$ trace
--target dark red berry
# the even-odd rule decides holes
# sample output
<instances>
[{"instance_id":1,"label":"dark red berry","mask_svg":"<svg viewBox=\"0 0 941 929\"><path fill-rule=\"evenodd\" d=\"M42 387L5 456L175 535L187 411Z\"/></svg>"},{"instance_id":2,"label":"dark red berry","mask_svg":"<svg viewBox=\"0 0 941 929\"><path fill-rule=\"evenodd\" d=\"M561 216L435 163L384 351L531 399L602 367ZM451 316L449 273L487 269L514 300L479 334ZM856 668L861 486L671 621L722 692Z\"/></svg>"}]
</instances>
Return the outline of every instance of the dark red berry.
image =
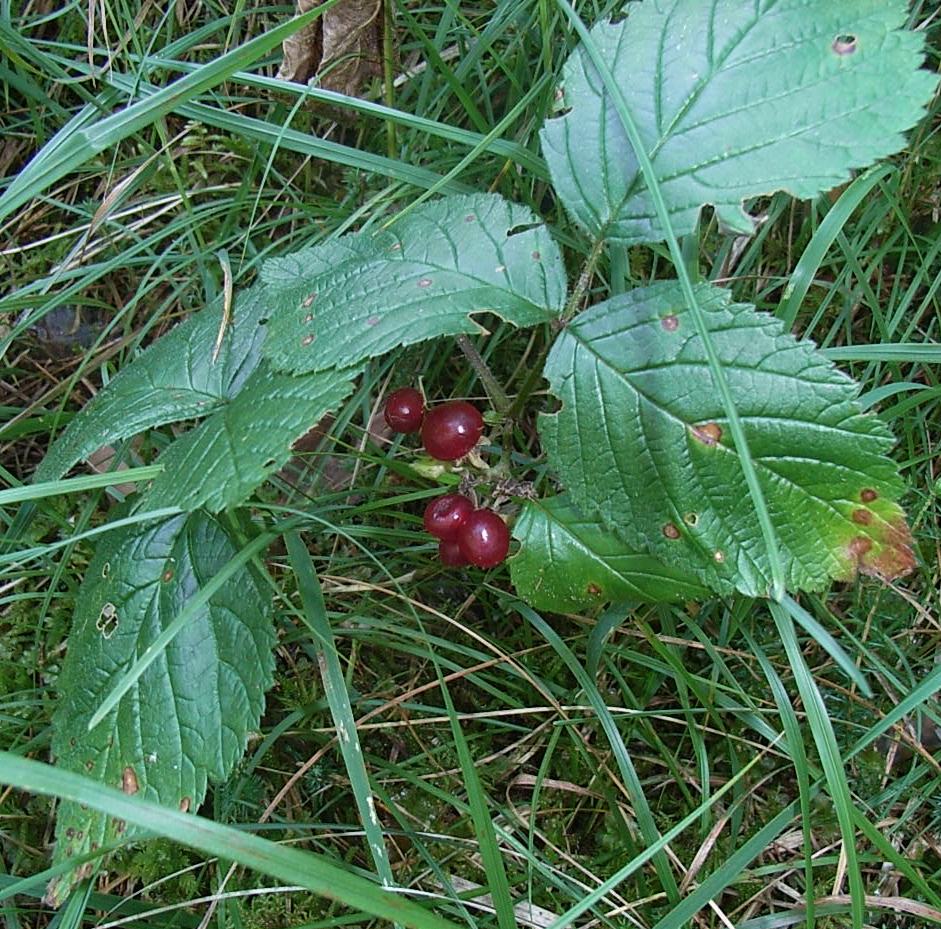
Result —
<instances>
[{"instance_id":1,"label":"dark red berry","mask_svg":"<svg viewBox=\"0 0 941 929\"><path fill-rule=\"evenodd\" d=\"M418 432L422 425L424 414L424 401L421 393L414 388L406 387L397 390L390 394L385 405L384 414L385 421L393 431L403 433L413 433Z\"/></svg>"},{"instance_id":2,"label":"dark red berry","mask_svg":"<svg viewBox=\"0 0 941 929\"><path fill-rule=\"evenodd\" d=\"M484 425L482 416L478 410L466 401L450 401L428 410L421 427L422 442L426 450L433 458L446 461L455 460L462 457L475 447L482 434Z\"/></svg>"},{"instance_id":3,"label":"dark red berry","mask_svg":"<svg viewBox=\"0 0 941 929\"><path fill-rule=\"evenodd\" d=\"M439 543L439 559L444 565L455 567L467 564L467 560L464 556L458 543L452 540L444 540Z\"/></svg>"},{"instance_id":4,"label":"dark red berry","mask_svg":"<svg viewBox=\"0 0 941 929\"><path fill-rule=\"evenodd\" d=\"M494 567L505 559L509 549L510 537L509 531L503 520L493 510L483 509L476 509L466 519L458 534L458 542L461 552L468 562L478 567L485 568Z\"/></svg>"},{"instance_id":5,"label":"dark red berry","mask_svg":"<svg viewBox=\"0 0 941 929\"><path fill-rule=\"evenodd\" d=\"M426 531L442 540L455 540L462 525L474 509L474 505L468 498L456 493L451 493L434 499L425 507L423 523Z\"/></svg>"}]
</instances>

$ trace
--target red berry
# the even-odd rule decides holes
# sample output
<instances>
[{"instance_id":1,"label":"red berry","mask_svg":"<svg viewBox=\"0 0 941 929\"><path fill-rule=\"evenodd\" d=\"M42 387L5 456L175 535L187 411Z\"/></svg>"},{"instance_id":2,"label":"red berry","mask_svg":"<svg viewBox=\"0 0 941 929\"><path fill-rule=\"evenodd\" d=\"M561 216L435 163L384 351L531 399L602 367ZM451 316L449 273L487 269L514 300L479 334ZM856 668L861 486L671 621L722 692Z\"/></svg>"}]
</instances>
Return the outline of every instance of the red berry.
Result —
<instances>
[{"instance_id":1,"label":"red berry","mask_svg":"<svg viewBox=\"0 0 941 929\"><path fill-rule=\"evenodd\" d=\"M421 427L421 436L425 449L433 458L446 461L455 460L462 457L475 447L482 434L484 425L482 416L478 410L466 401L450 401L429 410Z\"/></svg>"},{"instance_id":2,"label":"red berry","mask_svg":"<svg viewBox=\"0 0 941 929\"><path fill-rule=\"evenodd\" d=\"M505 559L509 549L510 537L509 531L503 520L493 510L483 509L476 509L466 519L458 534L458 542L461 552L468 562L478 567L485 568L494 567Z\"/></svg>"},{"instance_id":3,"label":"red berry","mask_svg":"<svg viewBox=\"0 0 941 929\"><path fill-rule=\"evenodd\" d=\"M397 390L390 394L385 405L384 414L385 421L393 431L403 433L415 433L421 428L424 415L424 401L421 393L414 388L406 387Z\"/></svg>"},{"instance_id":4,"label":"red berry","mask_svg":"<svg viewBox=\"0 0 941 929\"><path fill-rule=\"evenodd\" d=\"M467 560L464 556L458 543L452 540L442 540L439 544L439 559L444 565L455 567L467 564Z\"/></svg>"},{"instance_id":5,"label":"red berry","mask_svg":"<svg viewBox=\"0 0 941 929\"><path fill-rule=\"evenodd\" d=\"M468 498L456 493L450 493L434 499L425 507L423 523L425 530L440 539L448 541L455 540L461 527L474 508L473 504Z\"/></svg>"}]
</instances>

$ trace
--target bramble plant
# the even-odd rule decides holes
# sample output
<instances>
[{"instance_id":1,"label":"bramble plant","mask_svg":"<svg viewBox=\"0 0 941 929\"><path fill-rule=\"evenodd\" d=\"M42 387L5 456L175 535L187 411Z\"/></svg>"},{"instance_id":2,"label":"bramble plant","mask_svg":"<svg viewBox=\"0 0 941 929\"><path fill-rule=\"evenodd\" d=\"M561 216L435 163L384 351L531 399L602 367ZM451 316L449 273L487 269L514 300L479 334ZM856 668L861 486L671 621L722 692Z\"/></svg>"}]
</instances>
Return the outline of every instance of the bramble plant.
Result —
<instances>
[{"instance_id":1,"label":"bramble plant","mask_svg":"<svg viewBox=\"0 0 941 929\"><path fill-rule=\"evenodd\" d=\"M226 308L212 305L174 328L114 377L71 422L36 472L36 482L53 481L101 446L171 422L202 419L159 454L162 471L132 504L133 513L155 515L106 534L84 576L61 682L53 749L59 765L183 811L198 809L210 780L224 779L240 759L273 680L271 597L249 562L275 538L247 506L257 488L289 460L293 442L345 400L368 361L420 341L458 339L482 366L466 336L482 333L475 315L489 312L518 328L545 326L557 334L540 370L555 404L537 418L541 449L560 493L507 505L501 482L515 478L509 424L532 411L535 380L509 401L491 372L480 371L495 413L492 428L464 398L424 405L421 393L396 391L385 413L390 428L420 435L427 452L474 479L478 499L451 494L429 504L424 526L440 539L444 564L492 567L508 553L508 520L519 550L509 558L511 579L520 598L539 610L584 611L614 600L681 601L736 594L773 600L865 574L894 580L915 566L889 430L857 401L857 386L808 341L790 335L795 307L787 293L778 316L760 313L699 276L683 252L695 248L702 209L710 206L727 236L750 236L756 227L754 199L781 190L805 199L849 182L852 172L898 151L936 88L936 77L921 68L922 38L904 29L903 0L858 0L743 3L738 0L651 0L629 5L625 18L586 29L563 1L581 41L565 65L555 111L540 133L555 194L583 231L588 258L572 283L559 243L538 215L493 193L422 198L385 221L265 262L260 280ZM586 306L586 283L598 266L634 245L665 245L676 274ZM70 800L58 807L56 863L87 855L119 841L125 824ZM53 879L47 899L60 904L77 879L75 871ZM495 465L474 451L483 436Z\"/></svg>"}]
</instances>

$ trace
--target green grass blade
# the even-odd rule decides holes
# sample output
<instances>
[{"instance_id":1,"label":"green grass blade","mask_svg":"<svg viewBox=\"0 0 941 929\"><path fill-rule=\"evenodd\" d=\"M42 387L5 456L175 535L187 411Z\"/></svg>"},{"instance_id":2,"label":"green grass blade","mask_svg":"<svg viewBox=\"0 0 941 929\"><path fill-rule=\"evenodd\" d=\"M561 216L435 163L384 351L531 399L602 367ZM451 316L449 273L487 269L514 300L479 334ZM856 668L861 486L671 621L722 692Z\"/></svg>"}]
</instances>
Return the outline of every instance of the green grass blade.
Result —
<instances>
[{"instance_id":1,"label":"green grass blade","mask_svg":"<svg viewBox=\"0 0 941 929\"><path fill-rule=\"evenodd\" d=\"M850 184L827 213L804 250L785 287L777 313L788 329L793 327L800 307L828 251L854 212L876 186L895 170L894 166L879 165L862 174Z\"/></svg>"},{"instance_id":2,"label":"green grass blade","mask_svg":"<svg viewBox=\"0 0 941 929\"><path fill-rule=\"evenodd\" d=\"M828 348L822 351L831 361L881 361L907 363L918 363L941 364L941 345L934 343L890 343L857 345Z\"/></svg>"},{"instance_id":3,"label":"green grass blade","mask_svg":"<svg viewBox=\"0 0 941 929\"><path fill-rule=\"evenodd\" d=\"M466 741L446 683L442 676L440 680L440 688L445 704L468 797L468 802L485 874L488 880L490 892L500 929L516 929L516 920L509 883L501 854L497 842L488 802L476 770L475 763Z\"/></svg>"},{"instance_id":4,"label":"green grass blade","mask_svg":"<svg viewBox=\"0 0 941 929\"><path fill-rule=\"evenodd\" d=\"M367 842L382 884L387 887L396 886L385 844L382 827L379 821L358 735L355 720L331 627L328 619L321 586L308 551L296 531L284 534L288 555L296 577L303 609L301 617L313 636L326 697L338 735L338 741Z\"/></svg>"},{"instance_id":5,"label":"green grass blade","mask_svg":"<svg viewBox=\"0 0 941 929\"><path fill-rule=\"evenodd\" d=\"M682 251L672 227L656 174L622 92L606 62L599 52L588 30L567 0L555 0L577 33L585 50L599 73L630 142L661 225L686 303L692 313L707 359L712 378L720 397L767 551L772 583L770 597L779 601L785 590L784 571L775 532L744 432L725 373L714 347L702 309L698 302Z\"/></svg>"},{"instance_id":6,"label":"green grass blade","mask_svg":"<svg viewBox=\"0 0 941 929\"><path fill-rule=\"evenodd\" d=\"M0 491L0 506L70 493L74 493L127 483L150 480L163 473L164 465L156 464L152 465L66 479L24 485Z\"/></svg>"},{"instance_id":7,"label":"green grass blade","mask_svg":"<svg viewBox=\"0 0 941 929\"><path fill-rule=\"evenodd\" d=\"M865 891L857 853L853 811L854 806L847 781L844 765L826 707L809 668L804 660L789 613L779 604L770 602L769 606L790 664L824 771L841 832L852 901L852 929L862 929L865 912Z\"/></svg>"},{"instance_id":8,"label":"green grass blade","mask_svg":"<svg viewBox=\"0 0 941 929\"><path fill-rule=\"evenodd\" d=\"M846 652L822 624L788 594L781 601L784 608L793 620L818 643L844 673L861 691L866 697L872 697L873 693L865 677Z\"/></svg>"},{"instance_id":9,"label":"green grass blade","mask_svg":"<svg viewBox=\"0 0 941 929\"><path fill-rule=\"evenodd\" d=\"M37 196L94 156L156 121L200 93L215 86L277 47L287 38L322 15L339 0L328 0L325 3L274 28L228 52L196 71L90 126L78 128L66 143L58 144L53 155L42 151L19 174L0 198L0 222L31 199Z\"/></svg>"},{"instance_id":10,"label":"green grass blade","mask_svg":"<svg viewBox=\"0 0 941 929\"><path fill-rule=\"evenodd\" d=\"M652 846L662 839L635 768L622 737L605 702L596 685L580 662L552 628L544 621L540 615L524 604L518 602L512 605L549 643L570 670L591 705L610 744L619 770L624 780L645 844ZM670 900L674 902L679 899L678 886L665 852L653 857L653 864L659 879Z\"/></svg>"},{"instance_id":11,"label":"green grass blade","mask_svg":"<svg viewBox=\"0 0 941 929\"><path fill-rule=\"evenodd\" d=\"M338 866L325 856L279 845L230 826L221 825L207 819L145 801L77 774L6 752L0 752L0 781L18 789L82 803L107 814L210 855L233 861L289 884L301 886L315 893L357 910L416 929L458 929L455 924L398 895L392 894L369 881Z\"/></svg>"}]
</instances>

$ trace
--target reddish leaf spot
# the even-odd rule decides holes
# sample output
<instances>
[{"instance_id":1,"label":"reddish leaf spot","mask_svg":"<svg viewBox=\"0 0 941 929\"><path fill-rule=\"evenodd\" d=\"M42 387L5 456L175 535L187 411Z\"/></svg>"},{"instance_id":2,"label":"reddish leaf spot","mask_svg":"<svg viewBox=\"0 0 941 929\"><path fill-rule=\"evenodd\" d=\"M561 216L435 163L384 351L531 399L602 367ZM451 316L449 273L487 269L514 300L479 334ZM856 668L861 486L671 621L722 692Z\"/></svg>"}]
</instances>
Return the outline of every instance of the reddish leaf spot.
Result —
<instances>
[{"instance_id":1,"label":"reddish leaf spot","mask_svg":"<svg viewBox=\"0 0 941 929\"><path fill-rule=\"evenodd\" d=\"M305 316L304 321L305 324L308 324L314 321L314 314L310 313Z\"/></svg>"},{"instance_id":2,"label":"reddish leaf spot","mask_svg":"<svg viewBox=\"0 0 941 929\"><path fill-rule=\"evenodd\" d=\"M590 582L587 586L586 591L589 596L594 597L599 597L602 593L602 589L596 583Z\"/></svg>"},{"instance_id":3,"label":"reddish leaf spot","mask_svg":"<svg viewBox=\"0 0 941 929\"><path fill-rule=\"evenodd\" d=\"M874 489L868 488L863 488L860 493L860 498L862 502L869 503L878 499L878 494Z\"/></svg>"},{"instance_id":4,"label":"reddish leaf spot","mask_svg":"<svg viewBox=\"0 0 941 929\"><path fill-rule=\"evenodd\" d=\"M721 550L717 550L713 556L715 562L720 564L725 562L725 554Z\"/></svg>"},{"instance_id":5,"label":"reddish leaf spot","mask_svg":"<svg viewBox=\"0 0 941 929\"><path fill-rule=\"evenodd\" d=\"M679 321L677 316L672 314L665 317L661 320L661 325L663 329L670 332L675 331L679 328Z\"/></svg>"},{"instance_id":6,"label":"reddish leaf spot","mask_svg":"<svg viewBox=\"0 0 941 929\"><path fill-rule=\"evenodd\" d=\"M852 514L852 520L859 525L870 525L873 519L873 515L870 511L863 509L855 509Z\"/></svg>"},{"instance_id":7,"label":"reddish leaf spot","mask_svg":"<svg viewBox=\"0 0 941 929\"><path fill-rule=\"evenodd\" d=\"M396 251L401 250L402 246L401 243L397 242L390 247L390 251Z\"/></svg>"},{"instance_id":8,"label":"reddish leaf spot","mask_svg":"<svg viewBox=\"0 0 941 929\"><path fill-rule=\"evenodd\" d=\"M432 280L429 278L423 278L418 281L418 286L421 288L427 288L432 284Z\"/></svg>"},{"instance_id":9,"label":"reddish leaf spot","mask_svg":"<svg viewBox=\"0 0 941 929\"><path fill-rule=\"evenodd\" d=\"M130 795L136 794L139 789L138 780L135 771L131 766L126 766L122 773L122 783L121 788L124 793Z\"/></svg>"},{"instance_id":10,"label":"reddish leaf spot","mask_svg":"<svg viewBox=\"0 0 941 929\"><path fill-rule=\"evenodd\" d=\"M872 541L864 536L857 536L850 541L848 549L849 553L856 561L859 566L861 566L862 560L872 549Z\"/></svg>"},{"instance_id":11,"label":"reddish leaf spot","mask_svg":"<svg viewBox=\"0 0 941 929\"><path fill-rule=\"evenodd\" d=\"M180 802L180 811L184 813L188 812L190 808L191 803L191 799L188 797L183 797Z\"/></svg>"},{"instance_id":12,"label":"reddish leaf spot","mask_svg":"<svg viewBox=\"0 0 941 929\"><path fill-rule=\"evenodd\" d=\"M306 297L302 303L303 308L309 308L313 303L317 296L317 292L312 292Z\"/></svg>"},{"instance_id":13,"label":"reddish leaf spot","mask_svg":"<svg viewBox=\"0 0 941 929\"><path fill-rule=\"evenodd\" d=\"M718 444L722 436L722 429L716 422L709 422L701 425L690 426L690 431L695 439L708 446L714 446Z\"/></svg>"},{"instance_id":14,"label":"reddish leaf spot","mask_svg":"<svg viewBox=\"0 0 941 929\"><path fill-rule=\"evenodd\" d=\"M857 36L850 34L842 34L835 37L832 43L832 49L836 54L841 56L854 54L858 48L858 41Z\"/></svg>"},{"instance_id":15,"label":"reddish leaf spot","mask_svg":"<svg viewBox=\"0 0 941 929\"><path fill-rule=\"evenodd\" d=\"M367 325L371 327L375 326L379 324L381 320L379 316L376 315L372 315L367 318Z\"/></svg>"},{"instance_id":16,"label":"reddish leaf spot","mask_svg":"<svg viewBox=\"0 0 941 929\"><path fill-rule=\"evenodd\" d=\"M166 583L170 581L174 577L174 572L172 568L168 568L161 576L161 580Z\"/></svg>"},{"instance_id":17,"label":"reddish leaf spot","mask_svg":"<svg viewBox=\"0 0 941 929\"><path fill-rule=\"evenodd\" d=\"M662 533L667 539L676 540L680 538L680 531L676 525L671 522L667 522L662 528Z\"/></svg>"},{"instance_id":18,"label":"reddish leaf spot","mask_svg":"<svg viewBox=\"0 0 941 929\"><path fill-rule=\"evenodd\" d=\"M313 333L308 334L301 339L301 345L306 347L313 343L315 337Z\"/></svg>"},{"instance_id":19,"label":"reddish leaf spot","mask_svg":"<svg viewBox=\"0 0 941 929\"><path fill-rule=\"evenodd\" d=\"M499 265L494 268L496 273L502 273L506 271L506 267L503 265Z\"/></svg>"},{"instance_id":20,"label":"reddish leaf spot","mask_svg":"<svg viewBox=\"0 0 941 929\"><path fill-rule=\"evenodd\" d=\"M469 214L465 216L465 222L470 223L475 222L477 217L473 214Z\"/></svg>"},{"instance_id":21,"label":"reddish leaf spot","mask_svg":"<svg viewBox=\"0 0 941 929\"><path fill-rule=\"evenodd\" d=\"M542 260L541 259L541 253L538 251L533 251L532 254L532 259L536 261Z\"/></svg>"}]
</instances>

